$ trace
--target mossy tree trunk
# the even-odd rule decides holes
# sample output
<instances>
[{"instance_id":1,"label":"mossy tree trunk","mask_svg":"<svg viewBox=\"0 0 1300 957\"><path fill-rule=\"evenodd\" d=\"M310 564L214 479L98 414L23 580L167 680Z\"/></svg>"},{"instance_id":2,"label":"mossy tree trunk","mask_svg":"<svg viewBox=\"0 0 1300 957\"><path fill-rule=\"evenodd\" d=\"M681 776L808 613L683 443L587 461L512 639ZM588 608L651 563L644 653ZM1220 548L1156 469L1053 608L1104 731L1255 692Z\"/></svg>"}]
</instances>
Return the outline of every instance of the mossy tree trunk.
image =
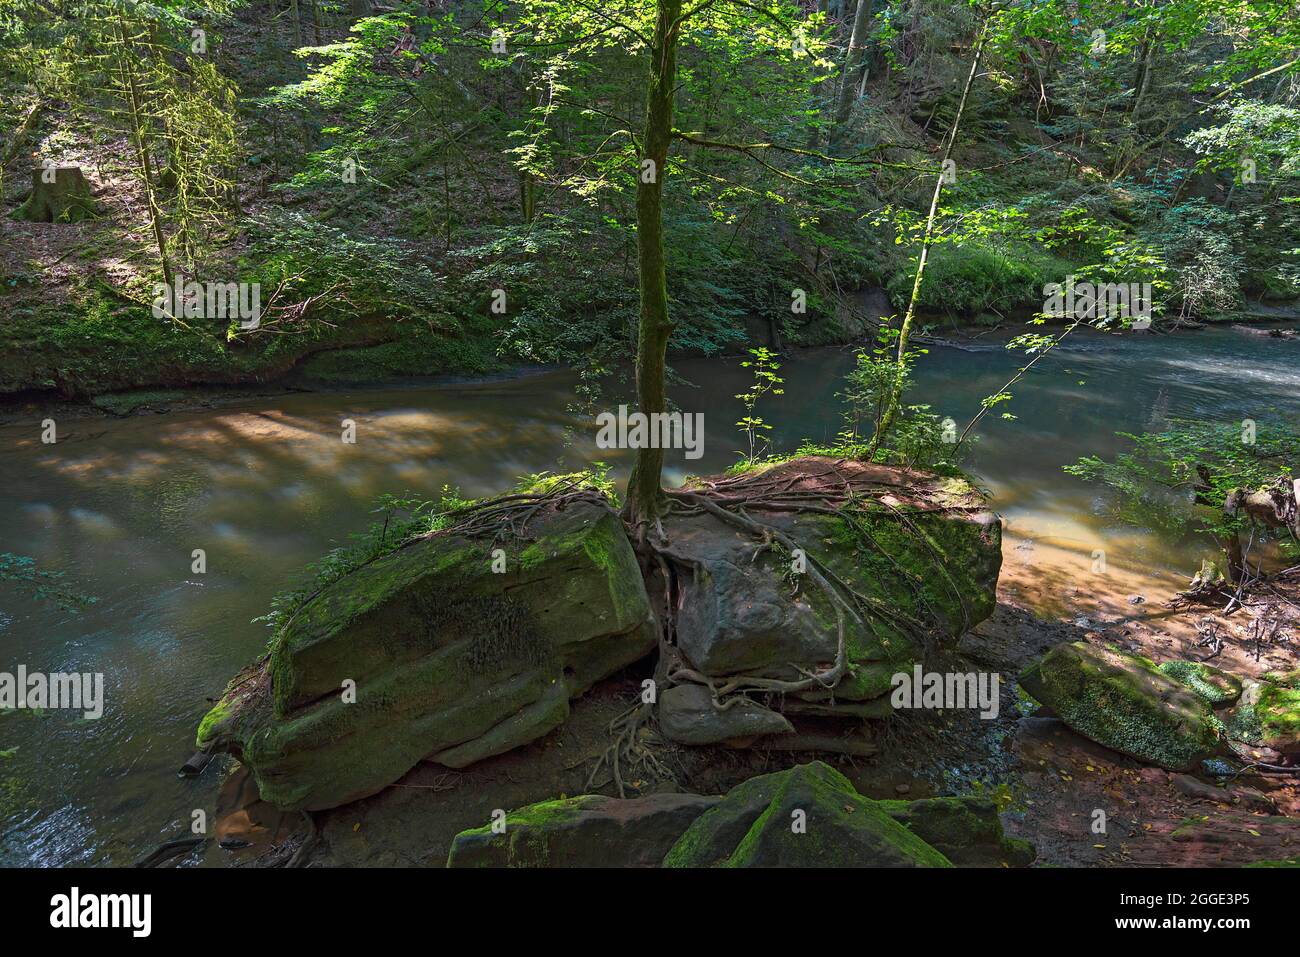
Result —
<instances>
[{"instance_id":1,"label":"mossy tree trunk","mask_svg":"<svg viewBox=\"0 0 1300 957\"><path fill-rule=\"evenodd\" d=\"M667 158L671 139L674 90L676 82L676 45L681 27L682 0L659 0L650 56L645 125L637 194L637 226L640 304L636 377L639 410L648 416L667 411L665 383L666 350L672 327L669 315L664 250L662 197ZM654 521L660 513L663 449L642 447L637 452L628 491L628 518L633 524Z\"/></svg>"},{"instance_id":2,"label":"mossy tree trunk","mask_svg":"<svg viewBox=\"0 0 1300 957\"><path fill-rule=\"evenodd\" d=\"M116 50L121 87L128 110L131 137L136 148L140 177L145 189L151 227L159 255L165 283L170 287L174 285L173 273L168 255L168 246L162 223L163 213L157 197L158 179L149 147L149 120L144 116L141 83L136 71L140 58L129 35L125 21L119 16L117 22L119 43Z\"/></svg>"}]
</instances>

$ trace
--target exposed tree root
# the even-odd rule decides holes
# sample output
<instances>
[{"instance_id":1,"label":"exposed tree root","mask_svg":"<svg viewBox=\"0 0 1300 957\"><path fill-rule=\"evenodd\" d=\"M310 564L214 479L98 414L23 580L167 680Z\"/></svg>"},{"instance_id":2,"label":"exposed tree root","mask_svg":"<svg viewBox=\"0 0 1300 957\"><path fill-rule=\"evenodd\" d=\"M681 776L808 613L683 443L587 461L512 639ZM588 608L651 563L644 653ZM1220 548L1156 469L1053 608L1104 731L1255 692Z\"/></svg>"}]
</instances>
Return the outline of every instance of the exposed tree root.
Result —
<instances>
[{"instance_id":1,"label":"exposed tree root","mask_svg":"<svg viewBox=\"0 0 1300 957\"><path fill-rule=\"evenodd\" d=\"M286 865L289 868L296 868L304 866L311 851L320 839L320 831L315 819L310 812L304 811L302 813L308 825L308 832L302 843L296 850Z\"/></svg>"},{"instance_id":2,"label":"exposed tree root","mask_svg":"<svg viewBox=\"0 0 1300 957\"><path fill-rule=\"evenodd\" d=\"M509 539L524 540L528 538L528 526L540 513L558 511L579 503L609 505L606 497L595 489L570 482L543 493L518 493L490 499L447 512L445 516L453 522L441 533L465 537L490 537L495 542Z\"/></svg>"},{"instance_id":3,"label":"exposed tree root","mask_svg":"<svg viewBox=\"0 0 1300 957\"><path fill-rule=\"evenodd\" d=\"M627 797L625 777L634 773L654 776L660 780L674 780L674 775L645 743L641 732L648 727L654 716L654 706L649 703L639 703L616 717L609 727L614 742L599 756L584 786L587 792L608 782L596 785L595 780L602 768L608 767L620 798Z\"/></svg>"},{"instance_id":4,"label":"exposed tree root","mask_svg":"<svg viewBox=\"0 0 1300 957\"><path fill-rule=\"evenodd\" d=\"M157 867L173 858L191 853L197 848L206 845L211 838L205 837L190 837L165 842L159 845L155 850L136 861L134 865L137 868L150 868Z\"/></svg>"},{"instance_id":5,"label":"exposed tree root","mask_svg":"<svg viewBox=\"0 0 1300 957\"><path fill-rule=\"evenodd\" d=\"M656 519L628 524L628 534L641 561L647 585L659 593L659 651L655 672L656 688L688 682L708 687L714 707L722 712L756 695L763 698L814 691L833 691L850 669L846 637L850 623L865 629L870 618L882 619L929 651L934 636L925 623L875 597L855 589L782 529L757 517L755 513L798 513L827 515L848 523L864 546L880 554L909 585L932 621L940 620L918 581L878 542L856 512L865 501L880 501L870 493L886 490L903 499L916 490L912 484L849 471L847 460L836 460L820 471L776 472L715 478L688 488L664 491ZM659 518L667 516L708 515L754 539L753 563L766 551L800 552L806 560L805 578L826 597L836 617L835 659L811 668L790 662L787 667L799 677L782 678L748 674L718 676L706 674L684 661L676 646L676 610L680 601L679 576L688 575L697 580L702 568L698 561L674 548ZM647 745L643 731L654 721L657 705L641 701L622 714L609 726L613 741L596 762L586 782L588 790L612 781L620 796L625 796L629 778L647 774L671 780L672 774ZM755 747L767 751L819 751L861 757L879 753L875 742L827 734L799 734L764 737ZM886 501L880 514L899 520L926 544L948 587L954 592L968 626L971 618L965 598L935 550L907 512ZM928 508L920 501L916 511L955 511L961 508ZM607 769L610 777L598 786L596 780ZM491 520L502 514L499 510L484 517Z\"/></svg>"}]
</instances>

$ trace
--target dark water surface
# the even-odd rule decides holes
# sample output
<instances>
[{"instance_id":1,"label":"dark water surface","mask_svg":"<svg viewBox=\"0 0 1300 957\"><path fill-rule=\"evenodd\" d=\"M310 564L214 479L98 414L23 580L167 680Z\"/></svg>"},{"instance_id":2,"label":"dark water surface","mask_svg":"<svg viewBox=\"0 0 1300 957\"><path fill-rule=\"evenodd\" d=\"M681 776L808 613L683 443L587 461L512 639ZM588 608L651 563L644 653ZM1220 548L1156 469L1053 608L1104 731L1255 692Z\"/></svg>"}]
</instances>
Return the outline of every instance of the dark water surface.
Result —
<instances>
[{"instance_id":1,"label":"dark water surface","mask_svg":"<svg viewBox=\"0 0 1300 957\"><path fill-rule=\"evenodd\" d=\"M66 613L0 590L0 671L103 672L108 702L102 720L86 720L68 712L0 712L0 764L0 865L127 864L157 843L188 830L192 809L213 810L218 781L212 769L199 780L178 780L175 771L191 752L196 723L233 673L260 653L268 637L263 625L249 623L305 565L368 524L376 496L410 490L431 498L446 484L475 496L503 489L523 473L574 469L600 459L625 473L628 454L597 450L592 420L571 413L573 377L566 372L479 384L291 395L208 411L60 421L57 445L41 445L39 421L0 426L0 550L29 555L99 601L82 613ZM1110 454L1121 446L1115 431L1139 431L1169 415L1229 422L1300 414L1300 343L1214 329L1174 337L1082 335L1037 367L1016 389L1016 399L988 416L970 462L1014 532L1086 551L1097 547L1133 566L1187 571L1200 557L1197 543L1167 541L1147 530L1109 525L1097 507L1097 491L1060 471L1086 453ZM786 394L763 404L778 449L833 438L839 427L841 377L852 366L852 350L826 349L793 354L784 364ZM705 456L693 462L671 459L668 480L724 468L743 444L733 424L742 413L735 396L750 380L737 359L691 359L675 365L683 381L672 390L682 409L705 413ZM997 391L1022 360L992 341L975 351L935 347L921 364L911 402L926 402L964 426L982 397ZM356 421L356 445L340 441L342 419ZM207 573L191 573L191 552L206 550Z\"/></svg>"}]
</instances>

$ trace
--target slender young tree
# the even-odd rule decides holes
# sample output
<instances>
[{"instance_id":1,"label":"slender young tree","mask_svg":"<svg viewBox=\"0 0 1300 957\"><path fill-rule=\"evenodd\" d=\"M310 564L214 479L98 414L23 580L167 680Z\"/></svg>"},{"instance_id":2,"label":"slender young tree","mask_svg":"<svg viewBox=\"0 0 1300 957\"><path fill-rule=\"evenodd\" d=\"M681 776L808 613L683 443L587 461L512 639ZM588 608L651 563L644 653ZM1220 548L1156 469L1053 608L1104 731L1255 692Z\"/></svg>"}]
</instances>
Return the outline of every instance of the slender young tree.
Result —
<instances>
[{"instance_id":1,"label":"slender young tree","mask_svg":"<svg viewBox=\"0 0 1300 957\"><path fill-rule=\"evenodd\" d=\"M637 233L640 312L636 374L639 410L648 415L667 411L665 380L666 351L672 328L669 312L663 236L663 183L672 135L673 102L676 84L676 48L682 23L682 0L658 0L650 54L640 174L637 191ZM628 489L628 514L633 523L656 520L659 514L663 450L659 448L643 448L638 451Z\"/></svg>"},{"instance_id":2,"label":"slender young tree","mask_svg":"<svg viewBox=\"0 0 1300 957\"><path fill-rule=\"evenodd\" d=\"M872 0L857 0L850 38L844 60L833 122L832 145L841 141L856 97L856 90L865 65L867 38L873 5Z\"/></svg>"},{"instance_id":3,"label":"slender young tree","mask_svg":"<svg viewBox=\"0 0 1300 957\"><path fill-rule=\"evenodd\" d=\"M668 411L665 381L667 347L673 329L665 258L664 199L674 140L747 155L779 175L780 171L758 157L767 150L814 156L810 151L782 147L771 142L739 143L719 141L679 131L674 126L674 102L683 81L678 72L678 60L683 47L699 47L703 56L771 56L772 51L787 51L788 56L806 58L809 66L829 66L816 57L824 44L818 35L825 15L816 13L813 20L783 0L694 0L636 0L597 7L582 0L572 0L572 5L526 0L523 26L532 32L534 44L564 49L544 72L555 88L556 65L568 66L577 55L611 47L641 49L647 62L640 135L628 129L615 131L633 144L637 176L636 199L637 260L640 303L637 336L636 379L638 409L647 416ZM638 448L627 495L626 521L643 532L656 523L663 509L662 481L663 449ZM554 105L552 96L540 113L548 123ZM574 34L580 38L568 43L558 37ZM566 98L573 94L566 86L561 93Z\"/></svg>"},{"instance_id":4,"label":"slender young tree","mask_svg":"<svg viewBox=\"0 0 1300 957\"><path fill-rule=\"evenodd\" d=\"M868 449L868 457L875 454L892 429L902 398L901 394L909 358L908 349L929 251L932 245L939 202L954 144L959 131L962 117L972 86L977 75L990 25L986 21L977 38L969 71L952 125L945 140L939 170L936 176L909 302L900 328L896 346L894 385L888 397L886 405Z\"/></svg>"}]
</instances>

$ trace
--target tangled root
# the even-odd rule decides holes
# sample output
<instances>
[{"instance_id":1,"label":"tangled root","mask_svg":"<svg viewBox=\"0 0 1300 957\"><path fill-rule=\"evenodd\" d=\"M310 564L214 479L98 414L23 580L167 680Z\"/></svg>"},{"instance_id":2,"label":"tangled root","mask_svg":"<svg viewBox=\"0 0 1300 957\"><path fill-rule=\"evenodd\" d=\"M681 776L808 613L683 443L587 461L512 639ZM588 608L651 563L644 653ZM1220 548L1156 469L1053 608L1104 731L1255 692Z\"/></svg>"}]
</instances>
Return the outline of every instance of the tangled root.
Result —
<instances>
[{"instance_id":1,"label":"tangled root","mask_svg":"<svg viewBox=\"0 0 1300 957\"><path fill-rule=\"evenodd\" d=\"M620 798L627 797L624 774L639 773L655 777L661 780L674 780L674 776L645 743L641 732L649 726L654 714L654 705L647 703L639 703L616 717L609 725L609 731L613 738L611 745L600 755L587 780L585 790L591 793L597 776L603 767L608 767Z\"/></svg>"}]
</instances>

